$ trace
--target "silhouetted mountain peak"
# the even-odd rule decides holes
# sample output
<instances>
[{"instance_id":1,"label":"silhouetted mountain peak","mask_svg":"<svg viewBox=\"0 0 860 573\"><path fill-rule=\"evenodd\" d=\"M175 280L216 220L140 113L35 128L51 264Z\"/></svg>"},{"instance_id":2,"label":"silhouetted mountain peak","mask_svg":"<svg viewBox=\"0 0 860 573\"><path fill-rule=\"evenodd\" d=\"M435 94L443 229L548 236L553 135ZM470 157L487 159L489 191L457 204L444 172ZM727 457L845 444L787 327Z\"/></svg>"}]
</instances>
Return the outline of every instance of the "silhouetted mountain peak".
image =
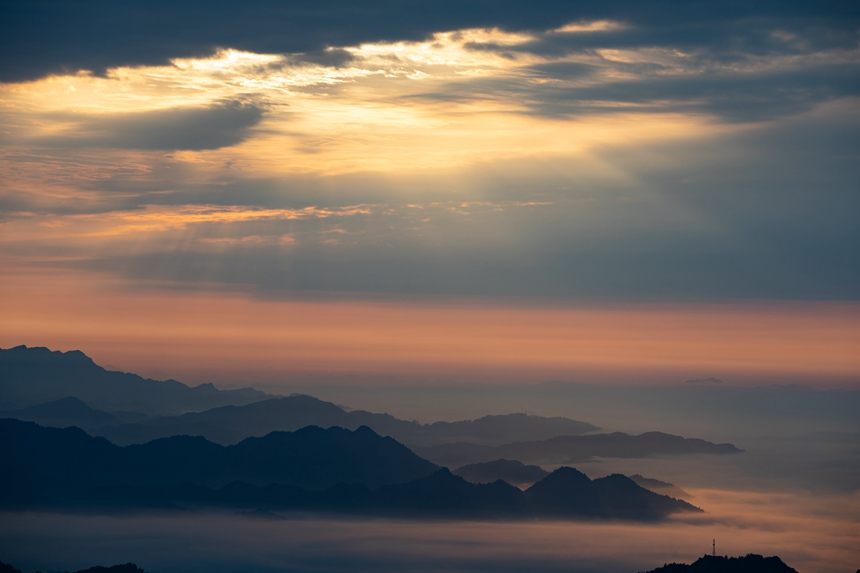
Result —
<instances>
[{"instance_id":1,"label":"silhouetted mountain peak","mask_svg":"<svg viewBox=\"0 0 860 573\"><path fill-rule=\"evenodd\" d=\"M355 433L361 435L365 435L380 436L372 429L366 425L362 425L354 430Z\"/></svg>"},{"instance_id":2,"label":"silhouetted mountain peak","mask_svg":"<svg viewBox=\"0 0 860 573\"><path fill-rule=\"evenodd\" d=\"M38 362L42 363L53 362L62 362L68 364L72 364L97 367L93 360L80 350L60 351L53 351L45 347L28 347L25 345L18 345L6 351L7 355L6 360L17 362Z\"/></svg>"},{"instance_id":3,"label":"silhouetted mountain peak","mask_svg":"<svg viewBox=\"0 0 860 573\"><path fill-rule=\"evenodd\" d=\"M688 503L654 493L639 486L629 478L620 474L614 474L591 481L586 475L573 468L563 466L535 484L525 492L531 504L538 510L551 515L578 515L590 517L631 519L642 520L657 520L677 511L702 511Z\"/></svg>"},{"instance_id":4,"label":"silhouetted mountain peak","mask_svg":"<svg viewBox=\"0 0 860 573\"><path fill-rule=\"evenodd\" d=\"M635 488L639 489L641 487L626 475L615 473L598 479L610 484L616 487Z\"/></svg>"},{"instance_id":5,"label":"silhouetted mountain peak","mask_svg":"<svg viewBox=\"0 0 860 573\"><path fill-rule=\"evenodd\" d=\"M558 485L566 486L589 483L592 481L585 474L574 468L566 466L561 466L535 485L541 485L541 487L554 487Z\"/></svg>"}]
</instances>

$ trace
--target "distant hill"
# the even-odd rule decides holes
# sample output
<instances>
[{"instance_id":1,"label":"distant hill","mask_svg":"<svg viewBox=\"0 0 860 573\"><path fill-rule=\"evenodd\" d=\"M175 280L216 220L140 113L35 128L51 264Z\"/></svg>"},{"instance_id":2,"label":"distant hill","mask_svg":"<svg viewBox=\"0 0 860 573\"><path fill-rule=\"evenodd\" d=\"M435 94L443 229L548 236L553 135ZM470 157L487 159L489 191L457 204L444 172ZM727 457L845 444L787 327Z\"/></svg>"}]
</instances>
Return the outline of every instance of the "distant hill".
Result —
<instances>
[{"instance_id":1,"label":"distant hill","mask_svg":"<svg viewBox=\"0 0 860 573\"><path fill-rule=\"evenodd\" d=\"M463 466L452 472L472 483L490 483L498 480L502 480L518 487L528 487L545 478L550 473L535 465L527 465L515 460L501 459Z\"/></svg>"},{"instance_id":2,"label":"distant hill","mask_svg":"<svg viewBox=\"0 0 860 573\"><path fill-rule=\"evenodd\" d=\"M251 388L221 391L209 383L191 388L175 380L159 381L143 378L134 374L108 371L97 365L81 351L59 352L40 347L19 346L9 349L0 349L0 410L16 410L69 397L77 398L92 408L105 411L124 410L152 415L176 414L189 411L198 411L229 404L242 405L266 398L270 396Z\"/></svg>"},{"instance_id":3,"label":"distant hill","mask_svg":"<svg viewBox=\"0 0 860 573\"><path fill-rule=\"evenodd\" d=\"M453 437L473 439L483 443L498 444L513 436L519 439L534 435L551 437L562 431L580 433L599 429L591 424L563 418L545 418L520 414L488 416L474 420L421 424L417 422L400 420L388 414L381 414L364 411L347 411L334 404L304 395L295 395L287 397L273 398L241 406L227 406L175 416L145 420L135 424L113 425L90 429L95 433L106 437L118 444L142 443L156 438L182 434L199 435L221 444L235 443L249 436L261 436L273 431L293 431L309 425L355 429L362 426L369 427L379 434L390 436L410 446L448 443Z\"/></svg>"},{"instance_id":4,"label":"distant hill","mask_svg":"<svg viewBox=\"0 0 860 573\"><path fill-rule=\"evenodd\" d=\"M436 422L430 425L427 432L433 443L452 443L464 441L484 445L498 445L518 441L526 441L543 440L562 435L580 435L599 430L597 426L584 422L562 417L544 417L519 413L501 415L489 415L478 419L453 422ZM416 439L408 443L416 445L423 445L428 442Z\"/></svg>"},{"instance_id":5,"label":"distant hill","mask_svg":"<svg viewBox=\"0 0 860 573\"><path fill-rule=\"evenodd\" d=\"M310 425L355 429L364 426L370 427L377 433L394 437L400 441L407 442L406 438L421 434L427 428L416 422L403 421L389 415L358 411L348 412L334 404L303 395L294 395L287 397L272 398L240 406L225 406L198 412L191 412L177 416L158 417L133 424L105 427L94 431L119 444L142 443L157 438L183 434L203 436L212 441L223 444L236 443L247 437L265 435L273 431L294 431Z\"/></svg>"},{"instance_id":6,"label":"distant hill","mask_svg":"<svg viewBox=\"0 0 860 573\"><path fill-rule=\"evenodd\" d=\"M659 519L676 511L702 511L688 503L661 495L642 488L625 476L616 474L592 480L574 468L561 467L539 482L535 484L525 492L533 508L543 515L569 516L573 515L592 517L643 520Z\"/></svg>"},{"instance_id":7,"label":"distant hill","mask_svg":"<svg viewBox=\"0 0 860 573\"><path fill-rule=\"evenodd\" d=\"M500 459L492 461L467 465L454 470L453 473L473 483L489 483L500 480L521 488L526 488L546 478L550 473L536 465L527 465L515 460ZM673 498L688 501L695 497L673 484L635 474L627 477L639 486L649 491Z\"/></svg>"},{"instance_id":8,"label":"distant hill","mask_svg":"<svg viewBox=\"0 0 860 573\"><path fill-rule=\"evenodd\" d=\"M783 563L779 557L764 557L760 555L750 554L742 557L730 557L705 555L692 564L668 564L646 573L798 573L796 570Z\"/></svg>"},{"instance_id":9,"label":"distant hill","mask_svg":"<svg viewBox=\"0 0 860 573\"><path fill-rule=\"evenodd\" d=\"M701 511L689 504L647 491L621 475L592 480L572 468L560 468L524 492L501 480L488 484L473 484L418 457L391 438L382 438L365 426L354 431L311 427L294 432L274 432L261 438L249 438L233 446L221 446L199 437L177 436L123 448L74 428L45 428L30 422L6 419L0 422L0 508L15 509L73 508L91 510L134 507L178 508L200 506L215 506L246 510L314 511L410 517L573 518L657 520L677 511Z\"/></svg>"},{"instance_id":10,"label":"distant hill","mask_svg":"<svg viewBox=\"0 0 860 573\"><path fill-rule=\"evenodd\" d=\"M78 398L67 397L17 410L0 412L0 418L13 418L26 421L31 421L46 426L58 427L77 426L87 431L92 431L108 426L124 424L123 420L118 417L103 411L91 408Z\"/></svg>"},{"instance_id":11,"label":"distant hill","mask_svg":"<svg viewBox=\"0 0 860 573\"><path fill-rule=\"evenodd\" d=\"M541 441L512 443L499 446L484 446L468 443L461 443L412 448L421 456L440 465L456 467L500 459L513 459L528 463L552 465L582 462L597 456L629 458L642 457L655 454L735 454L743 451L729 443L717 444L695 438L689 438L658 432L649 432L634 436L619 432L579 436L560 436Z\"/></svg>"}]
</instances>

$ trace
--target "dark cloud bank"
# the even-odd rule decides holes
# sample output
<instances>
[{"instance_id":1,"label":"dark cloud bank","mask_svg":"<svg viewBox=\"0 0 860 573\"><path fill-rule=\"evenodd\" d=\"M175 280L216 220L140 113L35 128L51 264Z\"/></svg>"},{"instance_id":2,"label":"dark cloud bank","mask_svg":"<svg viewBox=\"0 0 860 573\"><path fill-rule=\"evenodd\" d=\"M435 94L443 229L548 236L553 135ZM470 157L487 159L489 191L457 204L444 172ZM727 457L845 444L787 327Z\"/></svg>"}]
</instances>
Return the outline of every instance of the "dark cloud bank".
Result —
<instances>
[{"instance_id":1,"label":"dark cloud bank","mask_svg":"<svg viewBox=\"0 0 860 573\"><path fill-rule=\"evenodd\" d=\"M859 9L850 3L837 1L810 3L758 2L693 3L674 1L640 3L623 1L588 2L501 0L492 2L443 0L437 2L382 0L358 4L341 0L290 2L255 0L239 3L223 0L174 2L160 1L144 3L92 0L72 3L49 0L12 0L3 4L0 28L0 81L32 80L47 74L88 70L98 73L119 65L143 65L165 63L171 58L205 55L222 46L264 53L309 53L311 58L329 46L355 45L363 42L423 39L435 31L479 27L498 27L509 30L547 30L575 20L613 19L630 24L638 30L634 34L612 33L594 36L586 41L589 48L605 46L686 46L741 44L763 53L772 48L765 41L748 39L751 31L757 38L762 27L800 32L820 46L854 43ZM568 46L541 46L541 50L568 50Z\"/></svg>"}]
</instances>

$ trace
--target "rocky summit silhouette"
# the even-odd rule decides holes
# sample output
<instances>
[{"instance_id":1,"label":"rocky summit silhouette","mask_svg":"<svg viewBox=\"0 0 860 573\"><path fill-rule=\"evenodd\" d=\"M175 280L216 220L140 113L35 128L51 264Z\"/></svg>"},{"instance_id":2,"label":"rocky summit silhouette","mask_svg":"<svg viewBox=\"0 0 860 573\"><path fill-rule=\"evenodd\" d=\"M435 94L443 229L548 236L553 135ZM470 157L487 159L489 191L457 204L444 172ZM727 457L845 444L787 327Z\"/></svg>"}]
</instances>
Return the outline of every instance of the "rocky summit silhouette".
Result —
<instances>
[{"instance_id":1,"label":"rocky summit silhouette","mask_svg":"<svg viewBox=\"0 0 860 573\"><path fill-rule=\"evenodd\" d=\"M795 569L788 566L778 556L766 557L755 554L749 554L741 557L731 557L706 555L691 564L679 564L675 563L663 565L646 573L798 573Z\"/></svg>"},{"instance_id":2,"label":"rocky summit silhouette","mask_svg":"<svg viewBox=\"0 0 860 573\"><path fill-rule=\"evenodd\" d=\"M0 349L0 410L20 409L72 396L93 408L106 411L121 410L141 412L148 415L175 414L190 411L196 411L229 404L246 404L270 397L266 394L250 388L235 390L219 390L209 383L191 387L175 380L157 381L129 373L109 371L97 365L85 354L76 350L65 352L54 351L41 347L27 347L22 345L9 349Z\"/></svg>"}]
</instances>

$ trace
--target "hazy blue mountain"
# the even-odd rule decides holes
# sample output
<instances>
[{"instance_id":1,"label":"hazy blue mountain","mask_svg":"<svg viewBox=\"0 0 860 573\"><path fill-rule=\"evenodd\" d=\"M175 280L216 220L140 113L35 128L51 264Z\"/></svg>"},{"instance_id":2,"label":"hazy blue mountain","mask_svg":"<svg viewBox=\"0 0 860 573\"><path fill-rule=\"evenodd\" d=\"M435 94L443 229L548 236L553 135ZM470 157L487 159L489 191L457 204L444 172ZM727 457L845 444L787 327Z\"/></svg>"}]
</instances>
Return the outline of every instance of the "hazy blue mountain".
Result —
<instances>
[{"instance_id":1,"label":"hazy blue mountain","mask_svg":"<svg viewBox=\"0 0 860 573\"><path fill-rule=\"evenodd\" d=\"M452 443L463 441L485 445L497 445L517 441L530 441L543 440L562 435L580 435L599 430L597 426L584 422L562 417L544 417L519 413L502 415L490 415L474 420L451 422L435 422L428 427L434 443ZM424 445L419 439L409 443Z\"/></svg>"},{"instance_id":2,"label":"hazy blue mountain","mask_svg":"<svg viewBox=\"0 0 860 573\"><path fill-rule=\"evenodd\" d=\"M658 432L649 432L637 435L615 432L614 433L579 436L560 436L540 441L511 443L499 446L484 446L468 443L445 444L434 446L413 448L419 455L440 465L457 467L499 459L512 459L539 464L557 464L574 463L588 460L595 456L633 458L657 454L734 454L744 451L728 443L717 444L696 438L689 438Z\"/></svg>"},{"instance_id":3,"label":"hazy blue mountain","mask_svg":"<svg viewBox=\"0 0 860 573\"><path fill-rule=\"evenodd\" d=\"M487 462L465 465L452 472L472 483L489 483L500 480L519 487L528 487L548 476L550 473L535 465L527 465L515 460L500 459Z\"/></svg>"},{"instance_id":4,"label":"hazy blue mountain","mask_svg":"<svg viewBox=\"0 0 860 573\"><path fill-rule=\"evenodd\" d=\"M646 573L799 573L794 569L788 566L778 557L764 557L760 555L750 554L742 557L730 557L705 555L692 564L668 564Z\"/></svg>"},{"instance_id":5,"label":"hazy blue mountain","mask_svg":"<svg viewBox=\"0 0 860 573\"><path fill-rule=\"evenodd\" d=\"M512 436L519 440L534 436L554 437L560 432L580 433L597 429L594 425L564 418L546 418L516 414L488 416L474 420L426 424L398 419L388 414L381 414L364 411L348 411L334 404L304 395L295 395L286 397L268 399L241 406L225 406L201 412L191 412L177 416L153 418L134 424L114 425L92 430L118 444L142 443L156 438L182 434L199 435L221 444L232 444L250 436L261 436L273 431L293 431L309 425L324 427L337 426L352 430L366 425L379 434L390 436L407 445L427 445L447 443L455 436L489 444L500 444Z\"/></svg>"},{"instance_id":6,"label":"hazy blue mountain","mask_svg":"<svg viewBox=\"0 0 860 573\"><path fill-rule=\"evenodd\" d=\"M405 422L383 414L373 414L357 416L355 412L348 412L334 404L303 395L268 399L241 406L224 406L200 412L189 412L182 415L156 418L137 423L104 428L96 432L119 444L143 443L158 438L184 434L203 436L212 441L223 444L236 443L248 437L265 435L273 431L294 431L310 425L351 429L368 426L381 435L397 435L418 431L421 425L411 422Z\"/></svg>"},{"instance_id":7,"label":"hazy blue mountain","mask_svg":"<svg viewBox=\"0 0 860 573\"><path fill-rule=\"evenodd\" d=\"M19 346L9 349L0 349L0 407L4 410L16 410L68 397L75 397L96 410L123 410L151 415L175 414L190 411L197 411L230 404L246 404L267 398L267 394L251 389L221 391L209 383L191 388L175 380L159 381L143 378L134 374L108 371L97 365L81 351L59 352L40 347Z\"/></svg>"},{"instance_id":8,"label":"hazy blue mountain","mask_svg":"<svg viewBox=\"0 0 860 573\"><path fill-rule=\"evenodd\" d=\"M61 427L76 426L90 432L109 426L123 424L124 420L112 414L99 410L93 409L77 398L71 397L67 397L17 410L0 412L0 418L13 418L26 421L31 421L44 426Z\"/></svg>"}]
</instances>

